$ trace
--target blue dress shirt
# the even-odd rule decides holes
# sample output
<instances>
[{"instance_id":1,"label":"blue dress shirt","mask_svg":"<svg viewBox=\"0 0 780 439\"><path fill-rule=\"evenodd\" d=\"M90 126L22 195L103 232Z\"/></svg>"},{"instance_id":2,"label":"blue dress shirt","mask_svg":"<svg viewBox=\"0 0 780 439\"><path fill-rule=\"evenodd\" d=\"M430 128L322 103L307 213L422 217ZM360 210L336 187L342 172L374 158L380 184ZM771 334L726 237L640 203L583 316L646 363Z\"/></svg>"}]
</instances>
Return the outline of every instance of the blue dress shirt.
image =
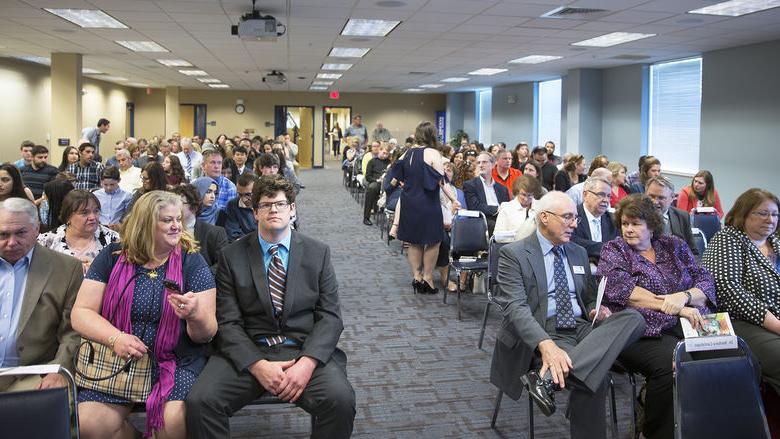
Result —
<instances>
[{"instance_id":1,"label":"blue dress shirt","mask_svg":"<svg viewBox=\"0 0 780 439\"><path fill-rule=\"evenodd\" d=\"M104 189L100 189L94 192L100 203L100 215L99 222L104 225L116 224L120 223L132 199L132 195L118 187L115 192L109 194Z\"/></svg>"},{"instance_id":2,"label":"blue dress shirt","mask_svg":"<svg viewBox=\"0 0 780 439\"><path fill-rule=\"evenodd\" d=\"M556 315L555 285L554 272L554 263L555 255L552 251L554 245L548 240L537 230L536 232L541 248L544 262L547 281L548 301L547 318L550 318ZM565 247L562 246L562 260L567 280L572 306L573 314L575 318L582 316L582 311L577 300L574 281L566 254Z\"/></svg>"},{"instance_id":3,"label":"blue dress shirt","mask_svg":"<svg viewBox=\"0 0 780 439\"><path fill-rule=\"evenodd\" d=\"M291 232L288 228L288 234L279 242L275 244L279 246L277 252L281 259L286 273L288 267L291 236ZM275 243L270 243L266 241L258 234L258 238L263 254L264 267L267 273L271 261L270 248Z\"/></svg>"},{"instance_id":4,"label":"blue dress shirt","mask_svg":"<svg viewBox=\"0 0 780 439\"><path fill-rule=\"evenodd\" d=\"M17 349L17 333L28 272L34 247L24 256L13 265L0 257L0 367L11 367L19 365L19 357Z\"/></svg>"}]
</instances>

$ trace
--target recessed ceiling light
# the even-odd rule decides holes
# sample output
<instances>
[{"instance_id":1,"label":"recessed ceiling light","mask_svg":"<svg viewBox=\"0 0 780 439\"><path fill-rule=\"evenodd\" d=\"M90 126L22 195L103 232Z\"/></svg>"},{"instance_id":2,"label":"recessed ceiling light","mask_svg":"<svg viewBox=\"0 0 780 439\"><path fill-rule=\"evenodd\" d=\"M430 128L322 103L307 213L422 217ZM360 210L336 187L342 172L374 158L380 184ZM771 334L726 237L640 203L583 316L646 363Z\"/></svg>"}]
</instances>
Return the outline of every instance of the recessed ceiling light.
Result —
<instances>
[{"instance_id":1,"label":"recessed ceiling light","mask_svg":"<svg viewBox=\"0 0 780 439\"><path fill-rule=\"evenodd\" d=\"M231 87L227 84L207 84L212 88L228 88Z\"/></svg>"},{"instance_id":2,"label":"recessed ceiling light","mask_svg":"<svg viewBox=\"0 0 780 439\"><path fill-rule=\"evenodd\" d=\"M354 64L343 64L331 63L327 63L322 65L321 69L324 70L336 70L345 71L350 69L353 65Z\"/></svg>"},{"instance_id":3,"label":"recessed ceiling light","mask_svg":"<svg viewBox=\"0 0 780 439\"><path fill-rule=\"evenodd\" d=\"M143 83L138 83L135 82L126 84L128 86L134 87L143 88L149 87L149 84Z\"/></svg>"},{"instance_id":4,"label":"recessed ceiling light","mask_svg":"<svg viewBox=\"0 0 780 439\"><path fill-rule=\"evenodd\" d=\"M82 70L82 74L101 75L104 73L95 69L87 68L83 68Z\"/></svg>"},{"instance_id":5,"label":"recessed ceiling light","mask_svg":"<svg viewBox=\"0 0 780 439\"><path fill-rule=\"evenodd\" d=\"M424 89L418 88L407 88L409 89L404 89L405 92L420 92L424 91Z\"/></svg>"},{"instance_id":6,"label":"recessed ceiling light","mask_svg":"<svg viewBox=\"0 0 780 439\"><path fill-rule=\"evenodd\" d=\"M529 55L531 56L527 56L511 60L509 63L516 64L536 64L555 60L563 58L559 56L533 55Z\"/></svg>"},{"instance_id":7,"label":"recessed ceiling light","mask_svg":"<svg viewBox=\"0 0 780 439\"><path fill-rule=\"evenodd\" d=\"M341 33L342 36L377 36L384 37L400 24L400 21L369 19L358 19L350 18L346 24Z\"/></svg>"},{"instance_id":8,"label":"recessed ceiling light","mask_svg":"<svg viewBox=\"0 0 780 439\"><path fill-rule=\"evenodd\" d=\"M185 60L177 59L157 59L156 61L161 64L170 67L190 67L193 65L192 64Z\"/></svg>"},{"instance_id":9,"label":"recessed ceiling light","mask_svg":"<svg viewBox=\"0 0 780 439\"><path fill-rule=\"evenodd\" d=\"M101 10L75 9L60 9L44 8L46 11L58 16L83 28L127 28L129 27L115 19Z\"/></svg>"},{"instance_id":10,"label":"recessed ceiling light","mask_svg":"<svg viewBox=\"0 0 780 439\"><path fill-rule=\"evenodd\" d=\"M214 78L196 78L199 82L204 83L220 83L221 81L221 80Z\"/></svg>"},{"instance_id":11,"label":"recessed ceiling light","mask_svg":"<svg viewBox=\"0 0 780 439\"><path fill-rule=\"evenodd\" d=\"M780 6L780 0L731 0L689 11L687 13L727 16L736 17L773 8Z\"/></svg>"},{"instance_id":12,"label":"recessed ceiling light","mask_svg":"<svg viewBox=\"0 0 780 439\"><path fill-rule=\"evenodd\" d=\"M455 83L467 81L469 80L469 78L457 77L449 77L451 78L446 78L441 80L441 82L451 83Z\"/></svg>"},{"instance_id":13,"label":"recessed ceiling light","mask_svg":"<svg viewBox=\"0 0 780 439\"><path fill-rule=\"evenodd\" d=\"M170 52L160 45L155 42L151 41L114 41L118 44L126 48L136 52Z\"/></svg>"},{"instance_id":14,"label":"recessed ceiling light","mask_svg":"<svg viewBox=\"0 0 780 439\"><path fill-rule=\"evenodd\" d=\"M332 81L314 81L313 80L312 85L317 86L329 86L335 83Z\"/></svg>"},{"instance_id":15,"label":"recessed ceiling light","mask_svg":"<svg viewBox=\"0 0 780 439\"><path fill-rule=\"evenodd\" d=\"M656 34L630 33L622 32L612 32L614 33L607 34L597 37L573 43L571 45L579 46L602 47L609 47L629 42L656 36Z\"/></svg>"},{"instance_id":16,"label":"recessed ceiling light","mask_svg":"<svg viewBox=\"0 0 780 439\"><path fill-rule=\"evenodd\" d=\"M100 76L100 78L98 79L109 81L127 81L128 79L123 77L106 75L104 76Z\"/></svg>"},{"instance_id":17,"label":"recessed ceiling light","mask_svg":"<svg viewBox=\"0 0 780 439\"><path fill-rule=\"evenodd\" d=\"M327 87L321 86L312 86L308 89L310 90L317 91L323 91L328 89Z\"/></svg>"},{"instance_id":18,"label":"recessed ceiling light","mask_svg":"<svg viewBox=\"0 0 780 439\"><path fill-rule=\"evenodd\" d=\"M38 56L18 56L14 58L26 61L46 65L50 65L50 58L46 57Z\"/></svg>"},{"instance_id":19,"label":"recessed ceiling light","mask_svg":"<svg viewBox=\"0 0 780 439\"><path fill-rule=\"evenodd\" d=\"M337 73L318 73L316 77L319 79L339 79L342 75L343 74Z\"/></svg>"},{"instance_id":20,"label":"recessed ceiling light","mask_svg":"<svg viewBox=\"0 0 780 439\"><path fill-rule=\"evenodd\" d=\"M330 52L328 56L332 57L355 58L360 58L366 55L370 50L370 48L359 48L337 47L333 47Z\"/></svg>"},{"instance_id":21,"label":"recessed ceiling light","mask_svg":"<svg viewBox=\"0 0 780 439\"><path fill-rule=\"evenodd\" d=\"M433 89L443 87L443 84L422 84L424 85L420 85L419 88L426 88Z\"/></svg>"},{"instance_id":22,"label":"recessed ceiling light","mask_svg":"<svg viewBox=\"0 0 780 439\"><path fill-rule=\"evenodd\" d=\"M488 76L493 75L505 72L509 69L491 68L483 68L468 73L469 75Z\"/></svg>"},{"instance_id":23,"label":"recessed ceiling light","mask_svg":"<svg viewBox=\"0 0 780 439\"><path fill-rule=\"evenodd\" d=\"M188 76L208 76L208 73L202 70L178 70L180 74L181 73Z\"/></svg>"}]
</instances>

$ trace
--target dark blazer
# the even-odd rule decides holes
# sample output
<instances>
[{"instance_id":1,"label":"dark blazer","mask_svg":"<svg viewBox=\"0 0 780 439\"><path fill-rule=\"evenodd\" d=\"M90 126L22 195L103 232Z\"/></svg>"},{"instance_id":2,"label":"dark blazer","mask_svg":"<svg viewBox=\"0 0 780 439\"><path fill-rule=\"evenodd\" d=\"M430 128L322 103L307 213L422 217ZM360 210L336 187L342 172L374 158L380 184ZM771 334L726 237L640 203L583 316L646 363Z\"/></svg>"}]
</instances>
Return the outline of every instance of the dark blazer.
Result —
<instances>
[{"instance_id":1,"label":"dark blazer","mask_svg":"<svg viewBox=\"0 0 780 439\"><path fill-rule=\"evenodd\" d=\"M201 254L204 258L211 269L212 273L215 275L220 252L228 245L227 235L224 228L201 221L196 221L194 228L194 235L199 244Z\"/></svg>"},{"instance_id":2,"label":"dark blazer","mask_svg":"<svg viewBox=\"0 0 780 439\"><path fill-rule=\"evenodd\" d=\"M670 206L668 212L670 229L672 234L684 240L690 248L694 255L699 256L697 248L694 241L691 229L690 217L688 213L679 209Z\"/></svg>"},{"instance_id":3,"label":"dark blazer","mask_svg":"<svg viewBox=\"0 0 780 439\"><path fill-rule=\"evenodd\" d=\"M256 231L247 235L228 246L221 254L216 278L217 288L217 316L219 328L215 341L216 348L231 361L237 370L242 371L265 356L254 341L264 337L281 334L301 344L300 355L312 357L323 363L328 362L334 352L343 328L338 295L338 286L331 260L329 247L322 243L297 232L292 231L283 312L279 323L274 316L261 249Z\"/></svg>"},{"instance_id":4,"label":"dark blazer","mask_svg":"<svg viewBox=\"0 0 780 439\"><path fill-rule=\"evenodd\" d=\"M541 168L542 176L542 184L548 191L552 191L554 189L555 177L558 171L557 166L547 161Z\"/></svg>"},{"instance_id":5,"label":"dark blazer","mask_svg":"<svg viewBox=\"0 0 780 439\"><path fill-rule=\"evenodd\" d=\"M617 236L617 230L613 222L611 214L607 212L601 216L601 226L602 242L594 241L593 240L585 211L584 204L577 205L577 211L581 220L574 232L572 236L572 241L581 246L586 250L589 257L599 259L603 243L607 242L613 239Z\"/></svg>"},{"instance_id":6,"label":"dark blazer","mask_svg":"<svg viewBox=\"0 0 780 439\"><path fill-rule=\"evenodd\" d=\"M491 382L516 401L520 397L523 387L520 379L531 367L535 349L541 341L550 338L544 328L546 322L548 305L547 276L538 236L534 233L522 240L505 245L499 252L498 274L497 278L498 292L494 299L501 307L504 318L499 329L491 366ZM596 292L594 279L591 275L586 251L577 244L571 242L564 245L567 258L574 280L577 299L585 318L595 306ZM583 266L583 274L574 274L573 266Z\"/></svg>"},{"instance_id":7,"label":"dark blazer","mask_svg":"<svg viewBox=\"0 0 780 439\"><path fill-rule=\"evenodd\" d=\"M467 208L471 210L478 210L484 213L488 217L496 217L499 206L492 206L487 204L486 196L482 182L479 176L463 183L463 189L466 200ZM507 188L495 181L493 186L496 193L496 197L500 206L500 203L509 201L509 194Z\"/></svg>"}]
</instances>

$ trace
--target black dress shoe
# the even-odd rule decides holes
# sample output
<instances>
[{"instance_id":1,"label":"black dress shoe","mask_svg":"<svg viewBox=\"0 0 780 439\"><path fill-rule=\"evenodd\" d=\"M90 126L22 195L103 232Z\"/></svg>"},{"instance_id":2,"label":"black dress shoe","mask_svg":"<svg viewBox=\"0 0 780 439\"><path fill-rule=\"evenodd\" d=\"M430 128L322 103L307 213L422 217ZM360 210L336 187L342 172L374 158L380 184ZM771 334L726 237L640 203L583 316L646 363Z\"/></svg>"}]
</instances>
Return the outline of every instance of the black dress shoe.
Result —
<instances>
[{"instance_id":1,"label":"black dress shoe","mask_svg":"<svg viewBox=\"0 0 780 439\"><path fill-rule=\"evenodd\" d=\"M367 218L366 217L363 221L363 224L368 226L372 226L373 224L371 220Z\"/></svg>"},{"instance_id":2,"label":"black dress shoe","mask_svg":"<svg viewBox=\"0 0 780 439\"><path fill-rule=\"evenodd\" d=\"M554 398L554 392L559 388L552 381L541 378L536 371L532 371L521 377L521 381L528 392L544 415L549 417L555 412L556 408Z\"/></svg>"},{"instance_id":3,"label":"black dress shoe","mask_svg":"<svg viewBox=\"0 0 780 439\"><path fill-rule=\"evenodd\" d=\"M421 293L426 294L436 294L438 293L438 289L431 286L427 281L423 280L422 282L421 280Z\"/></svg>"}]
</instances>

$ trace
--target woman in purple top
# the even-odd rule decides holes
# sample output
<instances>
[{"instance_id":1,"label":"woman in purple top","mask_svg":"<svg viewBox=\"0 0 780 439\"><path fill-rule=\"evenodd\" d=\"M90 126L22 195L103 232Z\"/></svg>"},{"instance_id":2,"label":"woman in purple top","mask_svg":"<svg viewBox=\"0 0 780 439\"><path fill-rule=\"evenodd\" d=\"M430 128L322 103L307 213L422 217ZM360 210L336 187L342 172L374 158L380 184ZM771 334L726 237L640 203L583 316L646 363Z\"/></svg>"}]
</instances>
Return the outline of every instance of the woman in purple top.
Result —
<instances>
[{"instance_id":1,"label":"woman in purple top","mask_svg":"<svg viewBox=\"0 0 780 439\"><path fill-rule=\"evenodd\" d=\"M619 359L631 370L643 374L646 378L645 422L641 427L645 437L649 439L674 437L673 395L672 390L673 377L672 362L673 351L678 341L684 338L679 323L680 317L687 318L695 328L702 324L702 315L715 311L715 290L713 276L701 267L684 241L674 236L663 235L663 220L647 196L633 193L618 204L614 219L621 236L604 245L596 275L608 277L603 303L615 313L628 307L637 309L646 319L645 336L624 350Z\"/></svg>"}]
</instances>

